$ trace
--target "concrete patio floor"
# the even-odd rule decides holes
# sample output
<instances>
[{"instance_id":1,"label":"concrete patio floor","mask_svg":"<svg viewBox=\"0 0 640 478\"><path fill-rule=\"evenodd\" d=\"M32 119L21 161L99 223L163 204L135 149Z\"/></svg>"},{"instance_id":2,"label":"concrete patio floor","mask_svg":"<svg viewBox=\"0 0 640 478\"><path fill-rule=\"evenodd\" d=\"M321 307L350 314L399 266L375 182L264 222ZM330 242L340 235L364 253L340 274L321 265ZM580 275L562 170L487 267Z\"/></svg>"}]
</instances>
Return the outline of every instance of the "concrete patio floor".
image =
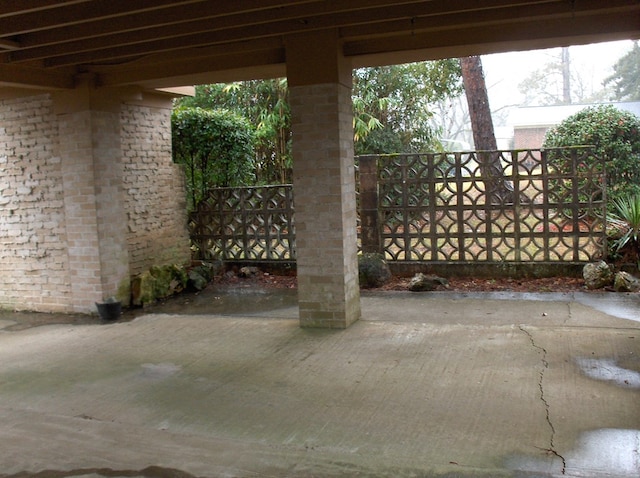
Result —
<instances>
[{"instance_id":1,"label":"concrete patio floor","mask_svg":"<svg viewBox=\"0 0 640 478\"><path fill-rule=\"evenodd\" d=\"M640 468L640 299L637 294L546 294L362 293L363 318L347 330L301 329L298 325L294 291L212 290L128 314L113 324L88 316L53 325L27 326L29 314L0 313L0 477L343 477L639 477ZM46 323L46 317L38 317L34 324Z\"/></svg>"}]
</instances>

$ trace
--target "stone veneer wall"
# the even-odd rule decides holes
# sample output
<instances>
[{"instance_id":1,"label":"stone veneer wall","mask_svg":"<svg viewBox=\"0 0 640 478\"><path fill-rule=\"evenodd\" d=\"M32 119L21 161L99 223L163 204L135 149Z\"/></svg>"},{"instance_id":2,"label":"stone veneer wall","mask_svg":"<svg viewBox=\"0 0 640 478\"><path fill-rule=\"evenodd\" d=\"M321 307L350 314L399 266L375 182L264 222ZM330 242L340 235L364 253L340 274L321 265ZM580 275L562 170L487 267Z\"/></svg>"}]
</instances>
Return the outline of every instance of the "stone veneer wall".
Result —
<instances>
[{"instance_id":1,"label":"stone veneer wall","mask_svg":"<svg viewBox=\"0 0 640 478\"><path fill-rule=\"evenodd\" d=\"M39 95L34 97L5 100L0 101L0 308L7 309L45 311L67 311L71 293L71 287L68 271L68 263L61 161L57 155L58 125L50 95Z\"/></svg>"},{"instance_id":2,"label":"stone veneer wall","mask_svg":"<svg viewBox=\"0 0 640 478\"><path fill-rule=\"evenodd\" d=\"M65 215L65 178L60 155L60 124L50 95L45 94L32 97L0 100L0 309L52 312L71 312L80 310L73 298L69 257L69 227ZM128 232L129 272L131 276L159 264L185 264L190 260L189 241L186 225L186 202L182 170L171 161L170 108L124 105L121 109L121 145L123 157L123 173L124 203ZM103 188L98 187L98 201Z\"/></svg>"},{"instance_id":3,"label":"stone veneer wall","mask_svg":"<svg viewBox=\"0 0 640 478\"><path fill-rule=\"evenodd\" d=\"M172 162L171 149L171 110L166 108L131 104L124 104L121 111L122 134L121 139L124 162L125 209L128 219L129 236L128 240L130 269L132 275L139 274L154 265L175 264L183 265L190 261L189 237L186 226L186 202L184 174L181 168Z\"/></svg>"}]
</instances>

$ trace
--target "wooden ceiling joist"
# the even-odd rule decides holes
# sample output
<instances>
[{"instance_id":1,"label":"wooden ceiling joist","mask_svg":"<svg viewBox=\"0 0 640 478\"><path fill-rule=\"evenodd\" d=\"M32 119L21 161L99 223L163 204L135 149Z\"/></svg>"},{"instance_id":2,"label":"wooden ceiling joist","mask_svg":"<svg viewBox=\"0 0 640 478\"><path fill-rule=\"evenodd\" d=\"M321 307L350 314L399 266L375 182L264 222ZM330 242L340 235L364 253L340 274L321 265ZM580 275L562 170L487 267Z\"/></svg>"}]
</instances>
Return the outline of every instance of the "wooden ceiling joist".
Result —
<instances>
[{"instance_id":1,"label":"wooden ceiling joist","mask_svg":"<svg viewBox=\"0 0 640 478\"><path fill-rule=\"evenodd\" d=\"M126 83L128 74L132 82L141 81L133 65L146 64L150 83L162 68L183 81L188 75L177 75L187 59L205 52L222 51L225 61L213 53L210 62L204 57L188 70L194 75L209 73L203 68L213 68L223 75L227 61L230 70L240 65L247 72L255 61L255 76L282 69L258 60L255 52L262 49L269 61L283 61L283 43L288 35L316 30L331 29L338 31L346 54L354 58L354 64L375 64L377 53L386 57L395 53L402 59L407 49L427 49L432 57L439 48L443 55L491 51L492 44L501 49L510 42L553 43L570 37L578 40L619 38L622 34L634 39L640 37L640 21L636 27L630 26L640 16L640 1L632 0L489 0L481 2L474 0L238 0L231 2L200 0L6 0L0 3L0 85L10 83L6 80L15 72L13 84L46 86L48 74L52 88L73 83L73 76L91 73L102 76L108 68L110 77ZM33 73L33 82L28 81L29 72ZM171 80L164 77L163 84Z\"/></svg>"}]
</instances>

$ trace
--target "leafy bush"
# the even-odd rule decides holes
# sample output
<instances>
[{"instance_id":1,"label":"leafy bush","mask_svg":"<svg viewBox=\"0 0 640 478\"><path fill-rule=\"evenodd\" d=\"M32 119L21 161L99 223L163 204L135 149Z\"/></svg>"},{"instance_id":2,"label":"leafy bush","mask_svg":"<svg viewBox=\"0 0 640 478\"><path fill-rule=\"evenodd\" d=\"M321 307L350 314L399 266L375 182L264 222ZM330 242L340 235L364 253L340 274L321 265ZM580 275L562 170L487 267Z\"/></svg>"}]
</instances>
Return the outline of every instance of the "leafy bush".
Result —
<instances>
[{"instance_id":1,"label":"leafy bush","mask_svg":"<svg viewBox=\"0 0 640 478\"><path fill-rule=\"evenodd\" d=\"M568 118L556 127L547 132L544 143L544 148L581 146L590 145L594 146L596 155L604 158L606 163L608 207L610 211L614 209L613 205L615 200L640 193L640 118L628 112L619 110L610 105L602 105L597 107L589 107Z\"/></svg>"},{"instance_id":2,"label":"leafy bush","mask_svg":"<svg viewBox=\"0 0 640 478\"><path fill-rule=\"evenodd\" d=\"M177 163L185 165L189 198L189 208L193 210L212 187L232 187L250 184L254 176L254 136L253 129L247 120L240 116L227 110L210 110L199 108L177 108L172 115L173 160Z\"/></svg>"},{"instance_id":3,"label":"leafy bush","mask_svg":"<svg viewBox=\"0 0 640 478\"><path fill-rule=\"evenodd\" d=\"M640 260L640 194L621 198L614 201L615 212L611 214L608 219L608 224L615 230L614 239L611 245L614 256L622 256L622 259L638 263Z\"/></svg>"},{"instance_id":4,"label":"leafy bush","mask_svg":"<svg viewBox=\"0 0 640 478\"><path fill-rule=\"evenodd\" d=\"M291 137L291 117L287 79L283 78L255 80L222 84L196 85L195 96L178 98L175 103L177 107L199 107L211 110L229 110L247 119L255 129L255 180L252 185L271 184L286 184L291 182L292 168Z\"/></svg>"}]
</instances>

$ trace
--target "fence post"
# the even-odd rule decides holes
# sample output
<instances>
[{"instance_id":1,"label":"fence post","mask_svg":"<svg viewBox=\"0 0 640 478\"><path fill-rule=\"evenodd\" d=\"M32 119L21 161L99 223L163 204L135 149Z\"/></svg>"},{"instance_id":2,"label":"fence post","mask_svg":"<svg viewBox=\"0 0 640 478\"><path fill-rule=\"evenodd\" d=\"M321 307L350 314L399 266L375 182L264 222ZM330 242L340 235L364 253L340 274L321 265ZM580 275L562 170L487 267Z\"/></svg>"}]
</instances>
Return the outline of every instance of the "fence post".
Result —
<instances>
[{"instance_id":1,"label":"fence post","mask_svg":"<svg viewBox=\"0 0 640 478\"><path fill-rule=\"evenodd\" d=\"M379 226L378 197L378 182L377 161L378 157L374 155L368 156L359 156L358 160L359 168L359 188L360 210L361 242L361 248L363 253L382 253L381 242L381 236Z\"/></svg>"}]
</instances>

